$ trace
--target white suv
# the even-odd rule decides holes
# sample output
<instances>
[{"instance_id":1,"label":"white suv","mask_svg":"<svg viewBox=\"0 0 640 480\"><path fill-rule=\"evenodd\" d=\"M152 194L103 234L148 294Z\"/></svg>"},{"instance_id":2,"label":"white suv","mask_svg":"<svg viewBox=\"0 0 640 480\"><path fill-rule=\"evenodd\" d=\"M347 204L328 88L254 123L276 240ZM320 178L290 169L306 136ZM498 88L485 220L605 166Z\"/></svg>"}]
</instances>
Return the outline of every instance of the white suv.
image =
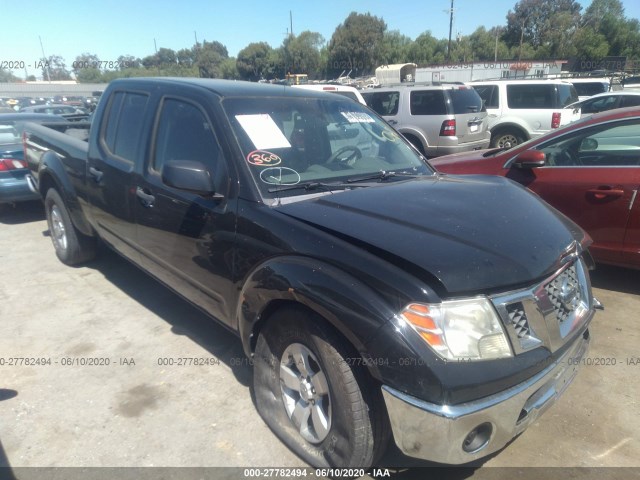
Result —
<instances>
[{"instance_id":1,"label":"white suv","mask_svg":"<svg viewBox=\"0 0 640 480\"><path fill-rule=\"evenodd\" d=\"M561 80L496 80L494 81L481 81L469 83L478 93L483 100L489 119L489 127L491 131L491 147L512 147L525 141L543 134L551 130L580 119L580 108L564 109L569 105L578 101L578 95L574 86L569 82Z\"/></svg>"}]
</instances>

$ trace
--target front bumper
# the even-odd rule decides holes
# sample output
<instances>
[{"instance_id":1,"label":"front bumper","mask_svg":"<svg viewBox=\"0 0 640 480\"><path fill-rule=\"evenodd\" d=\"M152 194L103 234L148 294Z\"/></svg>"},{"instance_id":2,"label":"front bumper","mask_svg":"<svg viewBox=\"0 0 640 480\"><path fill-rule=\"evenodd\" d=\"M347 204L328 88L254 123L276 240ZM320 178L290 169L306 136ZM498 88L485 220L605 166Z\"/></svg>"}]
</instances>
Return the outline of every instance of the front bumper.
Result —
<instances>
[{"instance_id":1,"label":"front bumper","mask_svg":"<svg viewBox=\"0 0 640 480\"><path fill-rule=\"evenodd\" d=\"M426 460L449 464L464 464L486 456L502 448L517 435L521 433L557 400L574 378L590 344L589 333L587 329L573 343L561 358L528 380L504 391L479 400L458 405L439 405L428 403L384 385L382 390L396 444L404 454ZM472 442L468 435L479 426L478 434Z\"/></svg>"}]
</instances>

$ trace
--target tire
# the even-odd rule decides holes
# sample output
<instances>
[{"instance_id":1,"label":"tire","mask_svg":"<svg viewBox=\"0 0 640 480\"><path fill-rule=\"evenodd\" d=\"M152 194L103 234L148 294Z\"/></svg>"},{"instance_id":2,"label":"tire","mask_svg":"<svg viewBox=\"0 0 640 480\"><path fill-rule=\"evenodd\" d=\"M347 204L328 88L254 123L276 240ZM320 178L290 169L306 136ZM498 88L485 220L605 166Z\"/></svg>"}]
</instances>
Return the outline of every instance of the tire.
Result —
<instances>
[{"instance_id":1,"label":"tire","mask_svg":"<svg viewBox=\"0 0 640 480\"><path fill-rule=\"evenodd\" d=\"M493 135L491 139L491 148L500 148L505 147L508 142L511 145L507 148L511 148L523 142L523 138L521 134L517 131L508 129L509 130L500 130Z\"/></svg>"},{"instance_id":2,"label":"tire","mask_svg":"<svg viewBox=\"0 0 640 480\"><path fill-rule=\"evenodd\" d=\"M76 265L90 260L94 258L96 254L96 242L95 238L86 236L77 230L73 224L65 204L58 192L54 189L48 189L45 199L45 209L49 231L54 247L56 254L60 261L68 265Z\"/></svg>"},{"instance_id":3,"label":"tire","mask_svg":"<svg viewBox=\"0 0 640 480\"><path fill-rule=\"evenodd\" d=\"M258 411L267 424L282 441L299 456L314 467L367 468L376 462L386 447L389 436L389 427L380 390L371 384L367 372L347 359L361 358L348 347L346 341L329 327L321 317L301 307L292 307L276 311L258 337L254 357L254 392Z\"/></svg>"},{"instance_id":4,"label":"tire","mask_svg":"<svg viewBox=\"0 0 640 480\"><path fill-rule=\"evenodd\" d=\"M418 138L417 138L412 135L408 135L404 137L424 156L426 156L424 147Z\"/></svg>"}]
</instances>

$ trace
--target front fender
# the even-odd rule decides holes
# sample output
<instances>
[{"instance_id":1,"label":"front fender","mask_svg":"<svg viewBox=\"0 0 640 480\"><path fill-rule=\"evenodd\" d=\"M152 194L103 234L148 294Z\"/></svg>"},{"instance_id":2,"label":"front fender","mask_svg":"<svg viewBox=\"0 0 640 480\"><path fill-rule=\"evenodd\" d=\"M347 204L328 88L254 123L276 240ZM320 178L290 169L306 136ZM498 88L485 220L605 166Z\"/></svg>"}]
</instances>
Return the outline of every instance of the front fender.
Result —
<instances>
[{"instance_id":1,"label":"front fender","mask_svg":"<svg viewBox=\"0 0 640 480\"><path fill-rule=\"evenodd\" d=\"M300 256L274 257L261 264L249 274L242 288L237 309L238 328L245 352L250 357L258 333L264 321L274 306L284 302L303 304L327 320L361 353L365 353L365 344L396 312L370 287L347 272L313 258Z\"/></svg>"}]
</instances>

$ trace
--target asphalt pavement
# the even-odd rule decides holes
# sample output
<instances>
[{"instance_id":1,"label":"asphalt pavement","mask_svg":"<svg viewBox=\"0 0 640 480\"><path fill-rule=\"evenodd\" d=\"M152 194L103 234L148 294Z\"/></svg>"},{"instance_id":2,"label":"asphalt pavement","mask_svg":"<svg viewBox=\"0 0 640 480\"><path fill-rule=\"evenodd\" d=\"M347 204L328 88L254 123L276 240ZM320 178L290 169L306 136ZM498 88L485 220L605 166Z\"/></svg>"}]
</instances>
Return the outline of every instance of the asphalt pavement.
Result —
<instances>
[{"instance_id":1,"label":"asphalt pavement","mask_svg":"<svg viewBox=\"0 0 640 480\"><path fill-rule=\"evenodd\" d=\"M231 478L260 476L246 468L279 467L302 468L307 466L277 439L260 418L253 403L250 388L252 373L238 339L194 307L108 249L102 248L98 260L81 267L69 268L55 258L41 204L37 202L0 210L0 466L9 467L15 478L31 478L47 467L238 467L227 472ZM472 470L457 471L455 478L505 478L513 472L540 474L550 467L589 467L579 475L585 479L594 472L606 472L609 479L639 477L640 468L640 271L600 266L592 275L594 294L606 307L593 321L591 350L575 381L557 403L510 445ZM405 457L392 447L381 463L386 470L371 473L373 477L424 478L423 467L432 465ZM205 477L196 469L164 478ZM592 467L637 467L599 470Z\"/></svg>"}]
</instances>

